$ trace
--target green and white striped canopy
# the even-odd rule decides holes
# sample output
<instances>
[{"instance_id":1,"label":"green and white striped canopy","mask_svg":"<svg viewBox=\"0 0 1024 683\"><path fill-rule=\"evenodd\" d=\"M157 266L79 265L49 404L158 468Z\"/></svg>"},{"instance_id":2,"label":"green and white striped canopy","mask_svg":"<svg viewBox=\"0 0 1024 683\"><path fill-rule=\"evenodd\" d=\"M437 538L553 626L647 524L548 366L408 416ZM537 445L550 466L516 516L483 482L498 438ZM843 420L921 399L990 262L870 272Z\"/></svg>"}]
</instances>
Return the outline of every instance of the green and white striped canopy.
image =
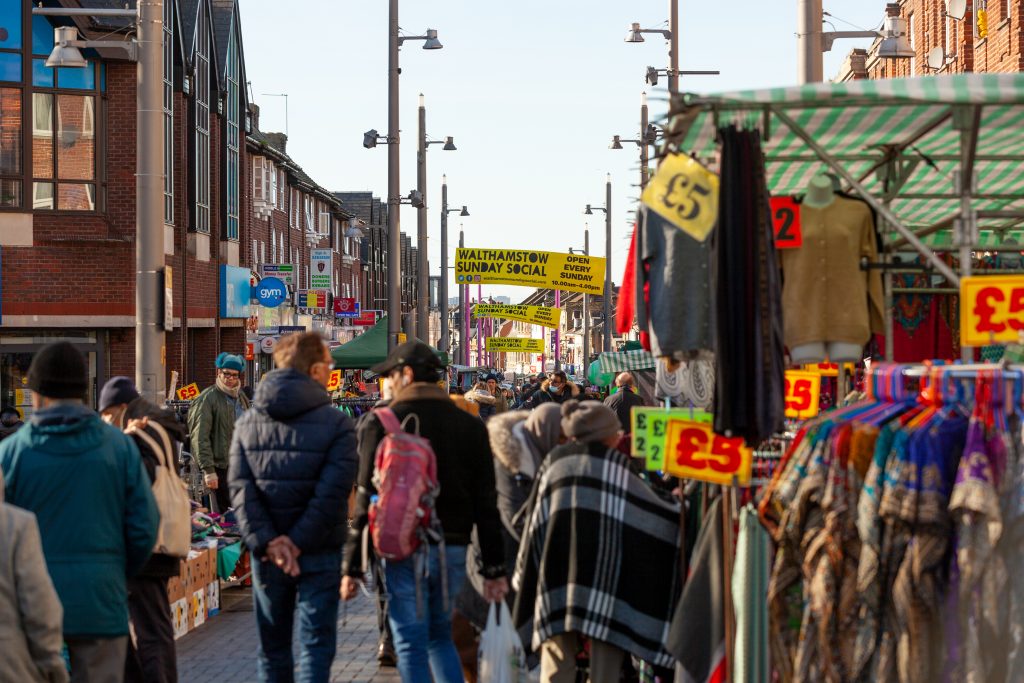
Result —
<instances>
[{"instance_id":1,"label":"green and white striped canopy","mask_svg":"<svg viewBox=\"0 0 1024 683\"><path fill-rule=\"evenodd\" d=\"M906 178L896 195L892 196L891 209L907 228L928 235L927 244L935 250L953 246L947 230L960 211L960 198L954 184L954 172L961 167L961 124L979 121L973 166L978 188L971 206L978 211L983 241L998 246L1001 235L1023 241L1014 228L1024 221L997 212L1024 211L1024 74L970 74L902 79L869 80L728 93L714 96L687 94L674 98L668 138L673 148L706 159L715 156L715 128L730 123L763 131L769 189L773 195L802 194L813 174L829 170L811 147L782 121L778 111L792 119L875 196L883 199L884 189L881 177L886 171Z\"/></svg>"}]
</instances>

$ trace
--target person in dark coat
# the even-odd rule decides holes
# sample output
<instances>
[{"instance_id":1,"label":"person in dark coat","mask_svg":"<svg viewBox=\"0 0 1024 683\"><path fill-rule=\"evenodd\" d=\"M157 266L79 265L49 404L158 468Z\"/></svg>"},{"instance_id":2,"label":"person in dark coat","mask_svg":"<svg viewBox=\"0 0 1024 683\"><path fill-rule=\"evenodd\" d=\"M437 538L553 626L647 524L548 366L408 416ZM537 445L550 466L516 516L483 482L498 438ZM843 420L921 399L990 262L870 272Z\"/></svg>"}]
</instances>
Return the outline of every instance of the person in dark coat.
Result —
<instances>
[{"instance_id":1,"label":"person in dark coat","mask_svg":"<svg viewBox=\"0 0 1024 683\"><path fill-rule=\"evenodd\" d=\"M154 552L137 576L128 579L128 603L132 637L129 637L125 670L125 683L178 683L173 625L167 591L168 579L180 574L180 558ZM132 426L147 433L152 441L139 436L132 436L138 448L150 482L155 481L157 469L164 462L175 463L177 459L173 444L183 443L187 436L184 428L170 411L162 409L140 396L132 380L127 377L120 376L109 379L101 390L98 408L104 421L122 430ZM150 443L160 444L164 453L154 452ZM165 443L162 432L170 438Z\"/></svg>"},{"instance_id":2,"label":"person in dark coat","mask_svg":"<svg viewBox=\"0 0 1024 683\"><path fill-rule=\"evenodd\" d=\"M19 410L13 406L6 404L0 408L0 441L11 435L24 425Z\"/></svg>"},{"instance_id":3,"label":"person in dark coat","mask_svg":"<svg viewBox=\"0 0 1024 683\"><path fill-rule=\"evenodd\" d=\"M616 393L605 399L604 404L610 408L616 413L623 431L627 435L631 433L631 420L630 416L632 407L642 407L646 405L645 401L634 390L634 378L629 372L623 372L616 377L615 384L618 389Z\"/></svg>"},{"instance_id":4,"label":"person in dark coat","mask_svg":"<svg viewBox=\"0 0 1024 683\"><path fill-rule=\"evenodd\" d=\"M353 420L333 406L326 390L333 364L327 345L317 333L301 333L285 336L273 351L277 368L264 376L256 391L252 408L237 421L231 446L228 482L244 542L253 554L254 602L260 642L258 657L261 681L293 681L292 630L298 610L300 680L327 682L335 655L341 554L347 531L346 504L358 466Z\"/></svg>"},{"instance_id":5,"label":"person in dark coat","mask_svg":"<svg viewBox=\"0 0 1024 683\"><path fill-rule=\"evenodd\" d=\"M400 421L413 414L418 418L419 434L430 442L436 458L440 490L434 509L443 529L445 545L443 555L440 547L432 544L428 558L412 557L399 561L384 560L384 572L391 600L388 607L402 681L409 683L434 680L447 682L463 680L462 666L452 639L451 609L453 600L466 577L466 552L475 526L482 550L482 573L488 600L502 600L509 590L497 507L492 456L485 428L480 420L458 408L438 384L441 366L433 350L422 342L410 341L395 348L385 361L371 369L391 380L396 394L390 408ZM386 434L383 426L376 416L361 423L359 437L359 485L350 538L345 549L342 597L347 600L356 596L364 571L361 560L360 537L367 524L370 500L377 493L372 482L376 449ZM430 566L426 577L416 570L421 558Z\"/></svg>"},{"instance_id":6,"label":"person in dark coat","mask_svg":"<svg viewBox=\"0 0 1024 683\"><path fill-rule=\"evenodd\" d=\"M578 386L568 380L566 373L562 371L554 371L549 378L543 381L540 389L533 394L527 403L528 408L533 409L542 404L551 402L560 405L571 399L578 398L580 391Z\"/></svg>"}]
</instances>

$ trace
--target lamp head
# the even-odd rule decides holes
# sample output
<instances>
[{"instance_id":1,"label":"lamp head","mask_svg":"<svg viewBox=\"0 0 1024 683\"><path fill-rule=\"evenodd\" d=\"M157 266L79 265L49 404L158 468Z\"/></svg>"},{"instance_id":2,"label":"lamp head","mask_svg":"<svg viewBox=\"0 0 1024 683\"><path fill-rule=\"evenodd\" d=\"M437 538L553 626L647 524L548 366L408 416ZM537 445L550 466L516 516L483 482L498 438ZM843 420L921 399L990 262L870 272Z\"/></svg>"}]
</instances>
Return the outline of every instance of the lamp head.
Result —
<instances>
[{"instance_id":1,"label":"lamp head","mask_svg":"<svg viewBox=\"0 0 1024 683\"><path fill-rule=\"evenodd\" d=\"M593 215L593 211L591 205L587 203L584 213L586 215Z\"/></svg>"},{"instance_id":2,"label":"lamp head","mask_svg":"<svg viewBox=\"0 0 1024 683\"><path fill-rule=\"evenodd\" d=\"M360 239L363 235L360 229L353 225L345 231L345 237Z\"/></svg>"},{"instance_id":3,"label":"lamp head","mask_svg":"<svg viewBox=\"0 0 1024 683\"><path fill-rule=\"evenodd\" d=\"M886 59L910 59L916 57L916 52L911 45L907 27L907 20L899 14L899 4L889 3L883 31L883 38L880 44L878 53L879 57Z\"/></svg>"},{"instance_id":4,"label":"lamp head","mask_svg":"<svg viewBox=\"0 0 1024 683\"><path fill-rule=\"evenodd\" d=\"M459 215L463 217L467 217L471 215L469 213L466 205L463 205L461 211Z\"/></svg>"},{"instance_id":5,"label":"lamp head","mask_svg":"<svg viewBox=\"0 0 1024 683\"><path fill-rule=\"evenodd\" d=\"M376 129L371 129L364 134L363 144L364 148L371 149L377 146L378 137L378 133Z\"/></svg>"},{"instance_id":6,"label":"lamp head","mask_svg":"<svg viewBox=\"0 0 1024 683\"><path fill-rule=\"evenodd\" d=\"M655 124L648 124L646 131L644 131L644 136L646 141L648 145L652 145L656 144L658 132L657 128Z\"/></svg>"},{"instance_id":7,"label":"lamp head","mask_svg":"<svg viewBox=\"0 0 1024 683\"><path fill-rule=\"evenodd\" d=\"M454 138L451 136L447 136L445 139L444 145L442 149L445 151L453 151L458 150L454 143Z\"/></svg>"},{"instance_id":8,"label":"lamp head","mask_svg":"<svg viewBox=\"0 0 1024 683\"><path fill-rule=\"evenodd\" d=\"M645 81L653 87L657 85L659 76L658 69L652 66L648 66L646 72Z\"/></svg>"},{"instance_id":9,"label":"lamp head","mask_svg":"<svg viewBox=\"0 0 1024 683\"><path fill-rule=\"evenodd\" d=\"M411 205L415 208L419 209L425 207L425 202L422 194L417 190L412 190L409 195L409 201Z\"/></svg>"},{"instance_id":10,"label":"lamp head","mask_svg":"<svg viewBox=\"0 0 1024 683\"><path fill-rule=\"evenodd\" d=\"M58 27L54 29L54 47L45 63L46 67L86 67L88 62L81 53L79 49L71 43L78 41L77 27Z\"/></svg>"},{"instance_id":11,"label":"lamp head","mask_svg":"<svg viewBox=\"0 0 1024 683\"><path fill-rule=\"evenodd\" d=\"M424 42L423 49L428 50L442 49L443 46L438 39L437 34L437 30L431 29L427 29L426 34L426 41Z\"/></svg>"},{"instance_id":12,"label":"lamp head","mask_svg":"<svg viewBox=\"0 0 1024 683\"><path fill-rule=\"evenodd\" d=\"M621 135L614 135L612 142L609 148L615 150L619 150L623 148L621 144Z\"/></svg>"},{"instance_id":13,"label":"lamp head","mask_svg":"<svg viewBox=\"0 0 1024 683\"><path fill-rule=\"evenodd\" d=\"M629 30L625 39L625 42L630 43L641 43L645 42L639 23L633 22Z\"/></svg>"}]
</instances>

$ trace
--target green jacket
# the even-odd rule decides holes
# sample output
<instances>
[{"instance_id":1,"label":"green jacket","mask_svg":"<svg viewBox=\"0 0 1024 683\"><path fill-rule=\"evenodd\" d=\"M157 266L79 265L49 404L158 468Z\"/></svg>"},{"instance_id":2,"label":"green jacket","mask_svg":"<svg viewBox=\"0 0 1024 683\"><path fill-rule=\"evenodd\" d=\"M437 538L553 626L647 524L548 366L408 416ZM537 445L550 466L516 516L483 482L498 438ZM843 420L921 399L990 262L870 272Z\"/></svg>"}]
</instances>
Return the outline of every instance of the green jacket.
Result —
<instances>
[{"instance_id":1,"label":"green jacket","mask_svg":"<svg viewBox=\"0 0 1024 683\"><path fill-rule=\"evenodd\" d=\"M236 404L233 399L213 385L202 391L189 408L188 421L191 449L192 454L198 467L205 473L212 473L217 469L227 469L229 464L229 453L236 417L235 408ZM249 408L248 398L240 391L238 400L244 410Z\"/></svg>"},{"instance_id":2,"label":"green jacket","mask_svg":"<svg viewBox=\"0 0 1024 683\"><path fill-rule=\"evenodd\" d=\"M131 438L101 421L94 411L82 405L60 405L36 412L26 426L0 444L0 465L5 475L5 496L9 503L36 514L47 568L63 608L64 636L93 637L116 637L128 634L127 577L138 573L156 544L159 512L151 492L151 485L138 450Z\"/></svg>"}]
</instances>

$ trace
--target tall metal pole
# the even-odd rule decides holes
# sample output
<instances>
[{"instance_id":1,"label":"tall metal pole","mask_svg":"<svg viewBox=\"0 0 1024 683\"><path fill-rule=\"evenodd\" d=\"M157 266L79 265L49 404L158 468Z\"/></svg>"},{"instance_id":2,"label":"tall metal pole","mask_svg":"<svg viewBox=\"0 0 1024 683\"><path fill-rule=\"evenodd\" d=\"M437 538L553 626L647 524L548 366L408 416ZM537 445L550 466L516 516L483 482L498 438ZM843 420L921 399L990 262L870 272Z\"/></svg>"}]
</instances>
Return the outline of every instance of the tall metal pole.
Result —
<instances>
[{"instance_id":1,"label":"tall metal pole","mask_svg":"<svg viewBox=\"0 0 1024 683\"><path fill-rule=\"evenodd\" d=\"M613 295L612 282L612 187L609 173L606 180L606 212L606 271L603 304L604 323L603 352L611 352L611 327L612 323L611 310L611 299Z\"/></svg>"},{"instance_id":2,"label":"tall metal pole","mask_svg":"<svg viewBox=\"0 0 1024 683\"><path fill-rule=\"evenodd\" d=\"M554 348L554 368L556 371L561 369L561 318L558 325L553 332ZM556 289L554 293L554 305L557 309L561 304L561 291Z\"/></svg>"},{"instance_id":3,"label":"tall metal pole","mask_svg":"<svg viewBox=\"0 0 1024 683\"><path fill-rule=\"evenodd\" d=\"M822 0L797 0L798 79L800 84L823 82L823 42L822 31L823 19Z\"/></svg>"},{"instance_id":4,"label":"tall metal pole","mask_svg":"<svg viewBox=\"0 0 1024 683\"><path fill-rule=\"evenodd\" d=\"M670 93L679 92L679 0L669 0L670 6L669 13L670 11L670 72L668 75L668 88Z\"/></svg>"},{"instance_id":5,"label":"tall metal pole","mask_svg":"<svg viewBox=\"0 0 1024 683\"><path fill-rule=\"evenodd\" d=\"M648 106L646 92L643 91L641 101L641 118L640 141L640 169L641 177L640 182L641 192L646 188L649 177L649 151L647 139L647 131L649 124L649 119Z\"/></svg>"},{"instance_id":6,"label":"tall metal pole","mask_svg":"<svg viewBox=\"0 0 1024 683\"><path fill-rule=\"evenodd\" d=\"M460 307L461 313L460 338L461 336L460 344L462 360L463 365L468 366L470 361L469 342L469 295L468 284L460 285ZM464 248L464 231L460 229L459 245L460 249Z\"/></svg>"},{"instance_id":7,"label":"tall metal pole","mask_svg":"<svg viewBox=\"0 0 1024 683\"><path fill-rule=\"evenodd\" d=\"M400 202L399 75L399 33L398 0L389 0L388 120L388 299L387 303L388 319L388 352L397 346L402 327L401 277Z\"/></svg>"},{"instance_id":8,"label":"tall metal pole","mask_svg":"<svg viewBox=\"0 0 1024 683\"><path fill-rule=\"evenodd\" d=\"M440 278L438 284L438 293L440 316L440 350L450 354L448 309L448 238L447 233L448 211L446 174L442 179L442 200L440 242L441 249L440 264Z\"/></svg>"},{"instance_id":9,"label":"tall metal pole","mask_svg":"<svg viewBox=\"0 0 1024 683\"><path fill-rule=\"evenodd\" d=\"M590 295L585 293L583 297L583 327L584 331L583 350L583 373L584 378L589 378L588 374L590 355L590 314L589 309L590 299ZM589 256L590 252L589 245L589 228L585 229L584 254Z\"/></svg>"},{"instance_id":10,"label":"tall metal pole","mask_svg":"<svg viewBox=\"0 0 1024 683\"><path fill-rule=\"evenodd\" d=\"M136 385L141 395L161 405L166 381L165 370L166 338L161 326L160 307L163 297L161 272L165 265L162 227L163 221L164 161L162 87L163 81L163 49L162 0L140 0L138 7L137 123L136 234Z\"/></svg>"},{"instance_id":11,"label":"tall metal pole","mask_svg":"<svg viewBox=\"0 0 1024 683\"><path fill-rule=\"evenodd\" d=\"M482 324L481 319L478 318L476 327L477 337L476 343L477 361L477 365L482 365L483 353ZM482 303L482 285L478 284L477 295L476 301L478 304Z\"/></svg>"},{"instance_id":12,"label":"tall metal pole","mask_svg":"<svg viewBox=\"0 0 1024 683\"><path fill-rule=\"evenodd\" d=\"M424 204L417 212L417 287L415 336L429 343L429 298L428 247L428 220L426 202L427 193L426 142L426 114L424 96L419 94L419 129L417 179L417 187L423 199Z\"/></svg>"}]
</instances>

